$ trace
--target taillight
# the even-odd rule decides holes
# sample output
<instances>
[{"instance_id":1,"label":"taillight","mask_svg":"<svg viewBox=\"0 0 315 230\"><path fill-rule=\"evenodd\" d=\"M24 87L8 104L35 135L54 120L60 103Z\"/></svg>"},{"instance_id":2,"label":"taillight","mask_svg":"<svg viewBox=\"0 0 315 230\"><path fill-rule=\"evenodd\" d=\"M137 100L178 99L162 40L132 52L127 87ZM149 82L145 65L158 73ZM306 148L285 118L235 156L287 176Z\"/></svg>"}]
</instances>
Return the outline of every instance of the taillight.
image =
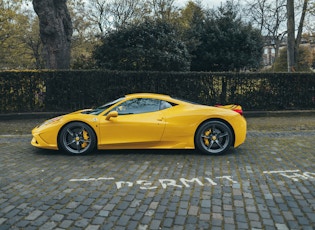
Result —
<instances>
[{"instance_id":1,"label":"taillight","mask_svg":"<svg viewBox=\"0 0 315 230\"><path fill-rule=\"evenodd\" d=\"M234 109L236 110L232 110L238 113L243 116L243 110L241 109Z\"/></svg>"},{"instance_id":2,"label":"taillight","mask_svg":"<svg viewBox=\"0 0 315 230\"><path fill-rule=\"evenodd\" d=\"M215 105L215 107L218 107L232 110L240 114L241 115L243 115L243 111L241 106L239 105L233 104L229 104L231 105Z\"/></svg>"}]
</instances>

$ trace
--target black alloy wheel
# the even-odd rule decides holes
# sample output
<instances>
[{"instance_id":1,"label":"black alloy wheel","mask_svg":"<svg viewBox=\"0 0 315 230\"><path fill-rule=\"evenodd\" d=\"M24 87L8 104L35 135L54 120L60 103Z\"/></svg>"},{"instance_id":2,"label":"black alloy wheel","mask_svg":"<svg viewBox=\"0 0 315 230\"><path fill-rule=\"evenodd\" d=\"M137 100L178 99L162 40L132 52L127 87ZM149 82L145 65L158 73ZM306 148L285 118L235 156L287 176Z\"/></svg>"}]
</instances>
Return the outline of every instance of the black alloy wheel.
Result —
<instances>
[{"instance_id":1,"label":"black alloy wheel","mask_svg":"<svg viewBox=\"0 0 315 230\"><path fill-rule=\"evenodd\" d=\"M221 121L215 120L211 120L202 124L198 129L196 133L195 140L195 144L198 149L204 153L209 154L221 154L227 151L231 146L234 138L230 127L223 122Z\"/></svg>"},{"instance_id":2,"label":"black alloy wheel","mask_svg":"<svg viewBox=\"0 0 315 230\"><path fill-rule=\"evenodd\" d=\"M68 153L73 154L85 154L89 153L95 148L96 144L96 136L94 132L91 127L86 124L82 122L72 122L63 127L61 131L60 132L58 139L58 143L60 148Z\"/></svg>"}]
</instances>

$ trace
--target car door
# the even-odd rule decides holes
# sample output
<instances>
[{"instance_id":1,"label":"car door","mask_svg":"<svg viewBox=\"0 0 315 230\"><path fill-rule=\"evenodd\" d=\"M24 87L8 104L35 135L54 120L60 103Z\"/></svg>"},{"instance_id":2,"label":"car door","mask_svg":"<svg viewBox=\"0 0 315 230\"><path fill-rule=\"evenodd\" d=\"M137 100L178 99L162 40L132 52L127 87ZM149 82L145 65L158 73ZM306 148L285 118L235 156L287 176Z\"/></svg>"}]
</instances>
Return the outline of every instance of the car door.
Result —
<instances>
[{"instance_id":1,"label":"car door","mask_svg":"<svg viewBox=\"0 0 315 230\"><path fill-rule=\"evenodd\" d=\"M159 100L144 98L137 98L124 102L110 111L118 111L118 117L113 117L108 120L104 116L100 122L100 135L99 146L102 148L130 148L153 147L159 143L163 134L165 126L165 122L163 117L163 113L159 110L160 101Z\"/></svg>"}]
</instances>

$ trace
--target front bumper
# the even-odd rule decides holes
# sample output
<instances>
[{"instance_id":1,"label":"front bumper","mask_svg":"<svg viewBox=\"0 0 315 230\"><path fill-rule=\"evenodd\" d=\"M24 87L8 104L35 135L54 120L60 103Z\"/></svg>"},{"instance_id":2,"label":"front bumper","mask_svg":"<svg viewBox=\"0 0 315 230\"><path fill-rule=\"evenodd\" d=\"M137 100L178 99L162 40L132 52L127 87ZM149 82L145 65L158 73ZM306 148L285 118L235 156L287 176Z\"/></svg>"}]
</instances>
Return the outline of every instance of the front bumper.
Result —
<instances>
[{"instance_id":1,"label":"front bumper","mask_svg":"<svg viewBox=\"0 0 315 230\"><path fill-rule=\"evenodd\" d=\"M58 150L57 138L56 134L55 134L51 132L37 132L37 128L34 128L32 132L33 137L31 141L31 143L34 147L47 149Z\"/></svg>"},{"instance_id":2,"label":"front bumper","mask_svg":"<svg viewBox=\"0 0 315 230\"><path fill-rule=\"evenodd\" d=\"M31 141L31 143L34 147L46 149L58 150L58 147L55 145L50 145L45 142L40 138L37 136L38 137L33 137Z\"/></svg>"}]
</instances>

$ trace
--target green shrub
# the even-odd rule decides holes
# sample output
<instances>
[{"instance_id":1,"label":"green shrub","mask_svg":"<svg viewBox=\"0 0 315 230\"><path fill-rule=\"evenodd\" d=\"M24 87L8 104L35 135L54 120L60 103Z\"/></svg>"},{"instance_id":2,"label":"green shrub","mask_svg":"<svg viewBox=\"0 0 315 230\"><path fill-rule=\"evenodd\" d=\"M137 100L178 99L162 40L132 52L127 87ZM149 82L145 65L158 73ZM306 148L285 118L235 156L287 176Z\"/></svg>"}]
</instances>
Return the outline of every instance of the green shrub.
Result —
<instances>
[{"instance_id":1,"label":"green shrub","mask_svg":"<svg viewBox=\"0 0 315 230\"><path fill-rule=\"evenodd\" d=\"M110 100L120 97L126 94L138 92L149 92L167 94L208 105L233 103L242 105L245 110L276 110L299 109L315 109L315 75L311 73L296 73L292 74L282 73L207 73L187 72L183 73L175 72L132 72L110 71L98 71L91 71L8 71L0 72L0 113L46 111L52 112L69 111L97 106L105 103Z\"/></svg>"}]
</instances>

